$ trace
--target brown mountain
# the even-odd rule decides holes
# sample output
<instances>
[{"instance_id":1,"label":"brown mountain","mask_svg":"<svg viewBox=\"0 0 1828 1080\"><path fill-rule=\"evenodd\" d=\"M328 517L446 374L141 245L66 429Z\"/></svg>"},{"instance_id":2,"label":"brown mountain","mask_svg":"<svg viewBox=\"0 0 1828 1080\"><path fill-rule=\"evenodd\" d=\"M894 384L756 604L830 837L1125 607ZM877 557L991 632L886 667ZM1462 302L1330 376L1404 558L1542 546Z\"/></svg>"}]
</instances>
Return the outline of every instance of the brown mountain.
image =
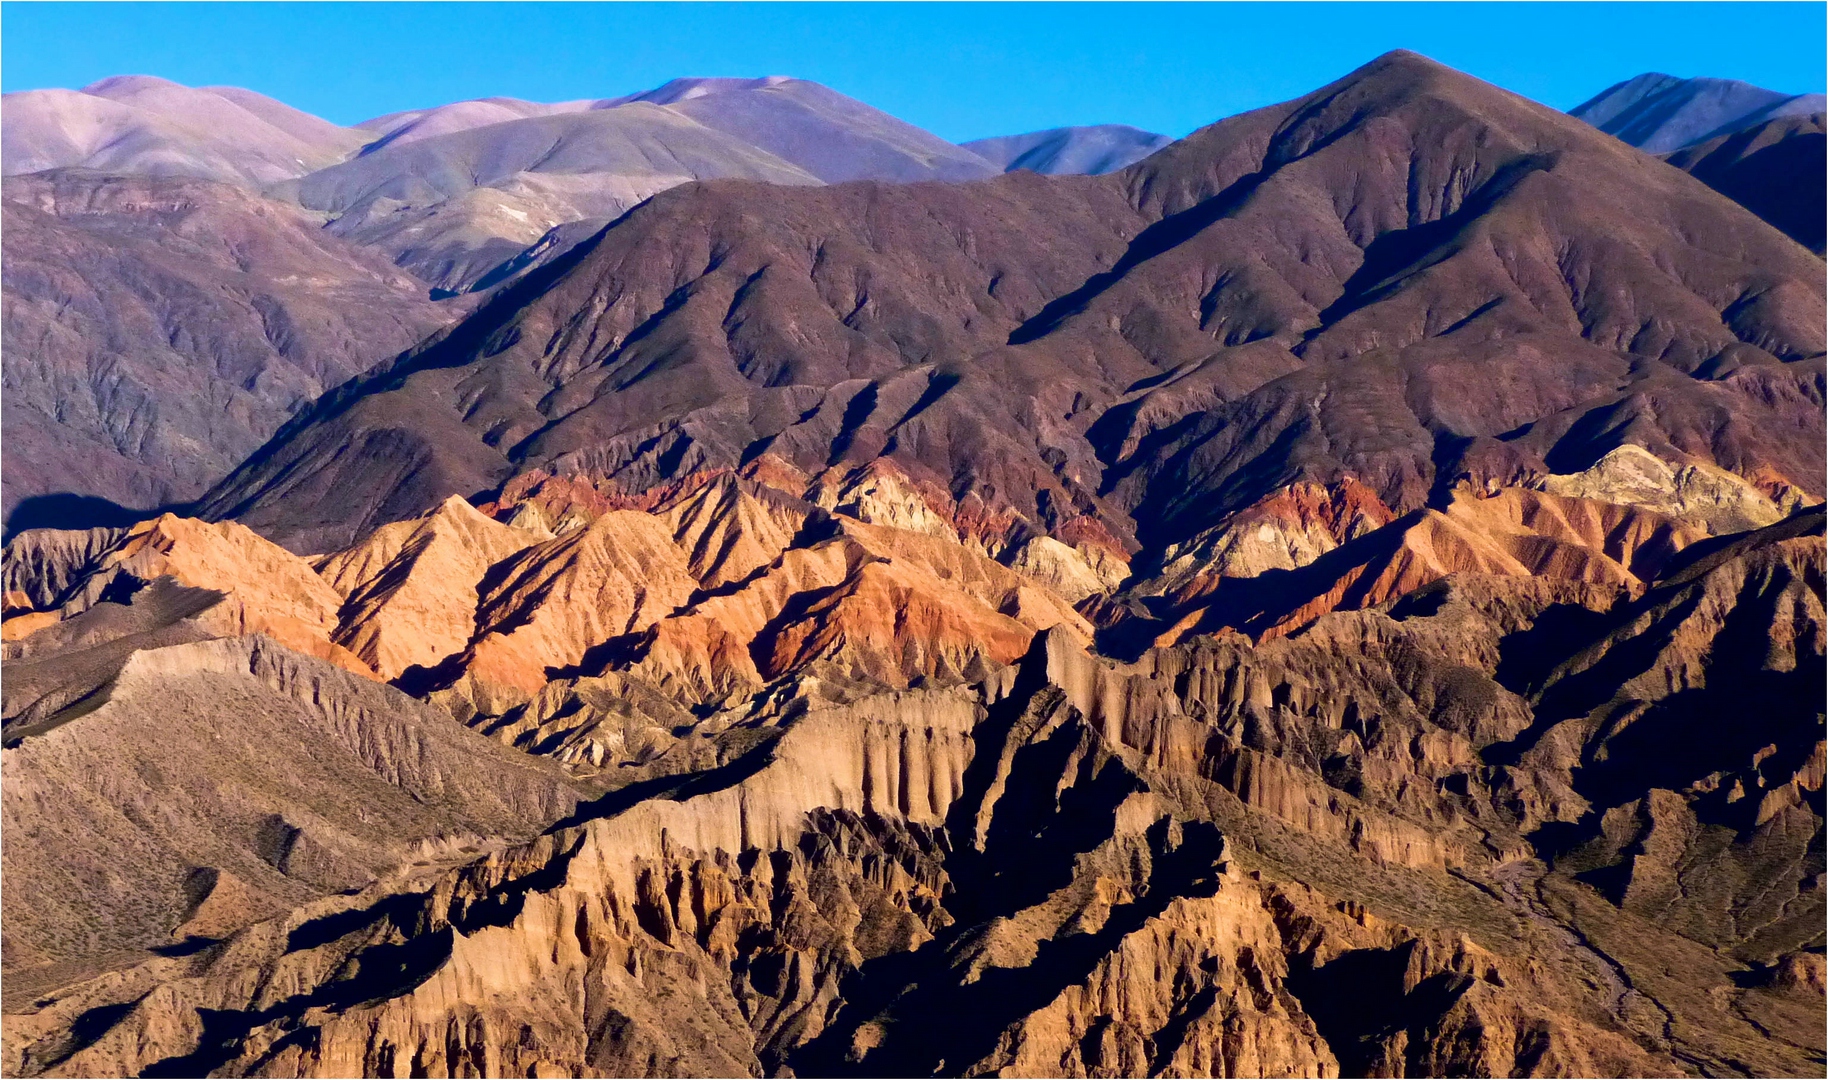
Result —
<instances>
[{"instance_id":1,"label":"brown mountain","mask_svg":"<svg viewBox=\"0 0 1828 1080\"><path fill-rule=\"evenodd\" d=\"M1668 459L1712 462L1764 484L1821 494L1823 264L1730 200L1579 122L1409 54L1392 54L1303 99L1220 122L1122 172L1094 179L1013 175L974 184L784 190L731 182L689 185L662 195L371 381L320 402L208 496L203 505L305 549L341 546L359 531L538 467L637 491L693 469L774 463L803 477L796 495L844 485L855 467L880 457L941 495L945 513L997 519L998 544L1088 521L1122 545L1180 540L1288 482L1356 476L1399 512L1417 508L1459 478L1508 482L1584 468L1618 445L1636 444Z\"/></svg>"},{"instance_id":2,"label":"brown mountain","mask_svg":"<svg viewBox=\"0 0 1828 1080\"><path fill-rule=\"evenodd\" d=\"M380 258L325 234L311 216L231 184L188 178L121 177L75 170L54 170L4 181L5 496L9 529L71 521L66 513L13 513L27 501L69 492L140 510L194 499L269 437L289 415L340 383L421 339L454 314L425 300L422 287Z\"/></svg>"},{"instance_id":3,"label":"brown mountain","mask_svg":"<svg viewBox=\"0 0 1828 1080\"><path fill-rule=\"evenodd\" d=\"M1819 113L1777 118L1682 148L1664 158L1753 212L1817 254L1824 253L1824 219L1828 202L1828 116Z\"/></svg>"}]
</instances>

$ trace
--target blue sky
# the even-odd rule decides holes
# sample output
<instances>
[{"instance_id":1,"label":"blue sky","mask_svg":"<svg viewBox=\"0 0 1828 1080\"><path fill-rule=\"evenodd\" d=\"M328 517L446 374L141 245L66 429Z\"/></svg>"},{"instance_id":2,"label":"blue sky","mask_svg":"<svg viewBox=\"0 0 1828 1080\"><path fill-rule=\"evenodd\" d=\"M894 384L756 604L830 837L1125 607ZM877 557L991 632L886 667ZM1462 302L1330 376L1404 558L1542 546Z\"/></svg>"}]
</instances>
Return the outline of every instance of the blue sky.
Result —
<instances>
[{"instance_id":1,"label":"blue sky","mask_svg":"<svg viewBox=\"0 0 1828 1080\"><path fill-rule=\"evenodd\" d=\"M1741 79L1786 92L1823 91L1828 9L1823 3L1017 4L430 3L78 4L0 3L0 81L6 90L83 85L110 74L153 74L191 85L227 84L248 87L340 123L472 97L502 95L549 101L620 95L684 75L790 75L817 80L955 141L1078 123L1121 122L1177 136L1226 115L1298 96L1395 47L1409 48L1557 108L1569 108L1613 83L1648 70Z\"/></svg>"}]
</instances>

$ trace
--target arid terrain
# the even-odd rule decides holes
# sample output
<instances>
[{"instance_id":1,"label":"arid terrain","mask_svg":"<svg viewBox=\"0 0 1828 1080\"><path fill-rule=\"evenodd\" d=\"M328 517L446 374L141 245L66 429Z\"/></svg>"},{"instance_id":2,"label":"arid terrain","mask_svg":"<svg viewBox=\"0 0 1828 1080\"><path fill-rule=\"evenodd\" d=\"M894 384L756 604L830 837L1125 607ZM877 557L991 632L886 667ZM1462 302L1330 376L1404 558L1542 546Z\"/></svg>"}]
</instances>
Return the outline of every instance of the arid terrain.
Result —
<instances>
[{"instance_id":1,"label":"arid terrain","mask_svg":"<svg viewBox=\"0 0 1828 1080\"><path fill-rule=\"evenodd\" d=\"M1815 1076L1828 1069L1824 881L1828 272L1821 257L1820 120L1781 95L1699 98L1653 75L1608 90L1592 124L1400 51L1296 100L1223 120L1176 141L1113 125L1010 136L981 157L800 80L680 80L643 96L551 106L495 98L319 130L272 101L193 89L278 125L243 160L165 120L100 109L191 171L157 176L67 150L67 99L30 99L40 169L6 179L6 499L3 649L0 1068L6 1076ZM547 228L489 229L497 201L574 215ZM327 157L267 176L281 134ZM1625 132L1698 140L1646 153Z\"/></svg>"}]
</instances>

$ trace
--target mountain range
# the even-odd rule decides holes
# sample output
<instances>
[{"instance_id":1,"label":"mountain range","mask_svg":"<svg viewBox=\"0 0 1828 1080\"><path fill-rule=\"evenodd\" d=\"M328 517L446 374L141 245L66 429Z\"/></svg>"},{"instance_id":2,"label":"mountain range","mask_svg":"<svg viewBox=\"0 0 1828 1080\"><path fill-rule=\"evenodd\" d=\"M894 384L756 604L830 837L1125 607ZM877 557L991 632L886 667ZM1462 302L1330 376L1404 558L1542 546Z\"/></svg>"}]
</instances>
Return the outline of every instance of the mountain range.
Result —
<instances>
[{"instance_id":1,"label":"mountain range","mask_svg":"<svg viewBox=\"0 0 1828 1080\"><path fill-rule=\"evenodd\" d=\"M35 342L33 364L8 367L6 421L24 449L3 485L9 532L46 521L130 519L135 511L192 502L312 398L460 317L477 300L561 256L652 194L698 179L747 179L792 186L854 181L971 181L1016 168L1048 174L1106 174L1153 153L1170 140L1119 125L1064 128L955 146L826 88L797 79L679 79L646 93L550 105L497 97L396 114L343 129L243 89L191 89L147 76L120 76L78 91L29 91L5 96L4 165L9 176L57 173L57 200L28 199L29 181L8 179L5 199L16 237L5 266L7 340ZM1809 192L1823 140L1804 118L1787 118L1708 159L1689 152L1671 159L1820 253L1820 214ZM1656 113L1701 131L1697 108L1717 127L1809 103L1740 84L1647 76L1618 86L1575 111L1611 130ZM403 303L380 321L365 320L366 300L339 301L343 330L308 332L294 313L328 286L352 297L367 295L377 256L400 269L391 288L420 288L436 304ZM224 293L220 253L285 218L317 232L312 273L241 257ZM136 202L123 218L102 212L122 174L185 191L183 229L153 229ZM86 303L118 313L135 309L148 331L58 334L34 313L78 310ZM80 222L87 235L138 230L146 243L78 256L64 227ZM240 310L207 319L172 308L179 292ZM303 384L273 377L296 366L311 373Z\"/></svg>"},{"instance_id":2,"label":"mountain range","mask_svg":"<svg viewBox=\"0 0 1828 1080\"><path fill-rule=\"evenodd\" d=\"M7 93L1 106L0 151L6 176L69 167L147 176L179 176L258 185L296 176L336 162L359 150L365 141L362 133L345 129L252 92L228 87L194 89L151 76L120 76L99 81L79 91L52 89Z\"/></svg>"},{"instance_id":3,"label":"mountain range","mask_svg":"<svg viewBox=\"0 0 1828 1080\"><path fill-rule=\"evenodd\" d=\"M248 97L141 85L146 171L130 175L39 119L17 136L47 167L5 179L7 499L0 691L1 1068L9 1075L1812 1075L1828 1063L1824 909L1828 276L1801 182L1822 127L1750 97L1662 157L1631 144L1664 83L1624 83L1596 122L1550 109L1409 52L1392 52L1300 98L1221 120L1172 142L1110 125L953 146L808 82L682 79L641 96L551 105L492 98L370 120L337 160L258 177L281 142L203 141L154 108L203 94L305 144L314 130ZM85 115L56 96L25 99L33 118Z\"/></svg>"},{"instance_id":4,"label":"mountain range","mask_svg":"<svg viewBox=\"0 0 1828 1080\"><path fill-rule=\"evenodd\" d=\"M1819 114L1828 109L1828 98L1821 93L1792 95L1767 90L1741 81L1707 78L1681 78L1659 73L1646 73L1611 87L1571 110L1570 114L1651 153L1664 154L1781 118Z\"/></svg>"},{"instance_id":5,"label":"mountain range","mask_svg":"<svg viewBox=\"0 0 1828 1080\"><path fill-rule=\"evenodd\" d=\"M1023 169L1050 175L1099 175L1120 169L1144 158L1172 142L1172 138L1123 125L1094 125L1053 129L1011 136L975 140L962 145L1007 171Z\"/></svg>"},{"instance_id":6,"label":"mountain range","mask_svg":"<svg viewBox=\"0 0 1828 1080\"><path fill-rule=\"evenodd\" d=\"M1218 123L1120 173L1065 182L1019 173L969 185L770 187L723 182L678 187L649 200L561 262L497 294L468 321L304 412L198 505L310 552L344 544L359 530L534 471L589 473L638 490L698 469L780 465L817 487L879 457L992 522L1049 532L1081 520L1122 549L1179 542L1286 483L1358 475L1387 505L1406 513L1461 476L1483 483L1585 468L1625 440L1814 491L1823 468L1819 446L1787 437L1795 424L1819 426L1812 359L1823 351L1818 259L1702 185L1559 113L1424 68ZM1528 140L1464 145L1450 128L1463 120L1469 132L1528 126ZM1405 168L1369 172L1363 162L1434 140ZM1455 377L1456 365L1529 371L1512 382ZM1440 382L1452 399L1397 389ZM1340 210L1331 192L1350 187L1354 202ZM1355 118L1375 112L1388 137ZM1412 195L1423 176L1440 196Z\"/></svg>"}]
</instances>

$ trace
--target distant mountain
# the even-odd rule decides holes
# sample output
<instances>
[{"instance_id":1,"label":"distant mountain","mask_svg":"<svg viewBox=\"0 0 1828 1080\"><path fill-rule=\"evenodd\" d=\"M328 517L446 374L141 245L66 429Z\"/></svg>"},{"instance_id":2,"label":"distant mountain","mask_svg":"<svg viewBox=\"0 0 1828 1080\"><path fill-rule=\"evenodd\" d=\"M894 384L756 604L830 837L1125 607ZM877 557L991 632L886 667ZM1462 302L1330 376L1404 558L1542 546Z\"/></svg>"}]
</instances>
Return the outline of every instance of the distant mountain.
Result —
<instances>
[{"instance_id":1,"label":"distant mountain","mask_svg":"<svg viewBox=\"0 0 1828 1080\"><path fill-rule=\"evenodd\" d=\"M653 90L601 103L600 107L616 107L639 101L661 105L706 126L743 139L803 169L829 184L862 179L908 182L927 180L959 181L984 178L996 174L978 155L817 83L775 76L761 79L705 78L675 79Z\"/></svg>"},{"instance_id":2,"label":"distant mountain","mask_svg":"<svg viewBox=\"0 0 1828 1080\"><path fill-rule=\"evenodd\" d=\"M997 166L958 146L816 83L788 78L688 78L622 97L550 103L491 97L390 114L345 129L243 89L195 89L147 76L122 76L80 90L29 91L5 96L4 151L8 175L74 166L130 175L176 175L248 184L332 217L333 232L376 248L445 295L466 291L482 280L496 281L542 254L557 254L552 238L586 235L657 191L693 180L737 178L792 185L869 179L895 182L971 180L997 175Z\"/></svg>"},{"instance_id":3,"label":"distant mountain","mask_svg":"<svg viewBox=\"0 0 1828 1080\"><path fill-rule=\"evenodd\" d=\"M1823 113L1795 116L1785 116L1685 147L1664 158L1742 205L1818 254L1824 252L1825 207L1828 203L1828 138Z\"/></svg>"},{"instance_id":4,"label":"distant mountain","mask_svg":"<svg viewBox=\"0 0 1828 1080\"><path fill-rule=\"evenodd\" d=\"M194 89L146 75L108 78L78 91L51 89L4 94L0 142L5 174L16 175L66 166L142 175L182 176L259 185L298 176L343 159L370 138L365 133L340 127L247 90L226 87Z\"/></svg>"},{"instance_id":5,"label":"distant mountain","mask_svg":"<svg viewBox=\"0 0 1828 1080\"><path fill-rule=\"evenodd\" d=\"M334 215L337 233L377 247L438 289L456 293L501 278L531 245L548 255L564 250L540 241L557 226L561 237L587 235L655 192L692 180L738 178L793 185L868 179L898 182L977 179L997 174L982 157L811 81L772 77L763 79L698 78L674 80L655 89L618 98L547 104L504 98L469 101L366 120L358 128L375 136L360 156L279 189L307 207Z\"/></svg>"},{"instance_id":6,"label":"distant mountain","mask_svg":"<svg viewBox=\"0 0 1828 1080\"><path fill-rule=\"evenodd\" d=\"M414 132L434 125L451 126L452 112L425 117L397 130L395 139L357 157L274 189L309 209L331 215L331 232L379 249L424 280L446 291L461 292L564 222L612 218L659 191L694 180L732 177L788 185L818 184L820 179L743 139L703 125L664 106L636 102L618 107L529 117L413 138Z\"/></svg>"},{"instance_id":7,"label":"distant mountain","mask_svg":"<svg viewBox=\"0 0 1828 1080\"><path fill-rule=\"evenodd\" d=\"M365 153L371 153L387 146L511 121L588 110L597 104L592 100L550 104L503 97L467 100L420 110L403 111L360 122L356 128L374 135L374 141L363 148Z\"/></svg>"},{"instance_id":8,"label":"distant mountain","mask_svg":"<svg viewBox=\"0 0 1828 1080\"><path fill-rule=\"evenodd\" d=\"M1824 112L1828 107L1828 99L1821 94L1792 95L1763 89L1741 81L1707 78L1683 79L1660 73L1648 73L1614 85L1569 113L1647 152L1662 154L1780 117Z\"/></svg>"},{"instance_id":9,"label":"distant mountain","mask_svg":"<svg viewBox=\"0 0 1828 1080\"><path fill-rule=\"evenodd\" d=\"M356 126L377 136L364 153L407 142L521 120L619 109L634 104L656 105L757 147L829 183L860 179L896 181L969 180L996 174L979 156L868 105L809 81L773 76L764 78L680 78L653 89L619 97L548 104L501 97L458 102L428 109L395 113L365 121Z\"/></svg>"},{"instance_id":10,"label":"distant mountain","mask_svg":"<svg viewBox=\"0 0 1828 1080\"><path fill-rule=\"evenodd\" d=\"M1127 125L1109 124L1058 128L1016 135L979 139L961 145L1007 171L1022 169L1050 175L1076 174L1099 175L1117 170L1142 159L1174 141L1171 137L1144 131Z\"/></svg>"},{"instance_id":11,"label":"distant mountain","mask_svg":"<svg viewBox=\"0 0 1828 1080\"><path fill-rule=\"evenodd\" d=\"M141 510L194 498L266 439L288 416L320 394L415 342L462 312L428 302L421 285L377 255L326 233L312 216L234 185L187 177L122 177L76 170L57 170L5 180L3 294L5 459L4 508L14 529L13 510L32 497L75 494Z\"/></svg>"}]
</instances>

